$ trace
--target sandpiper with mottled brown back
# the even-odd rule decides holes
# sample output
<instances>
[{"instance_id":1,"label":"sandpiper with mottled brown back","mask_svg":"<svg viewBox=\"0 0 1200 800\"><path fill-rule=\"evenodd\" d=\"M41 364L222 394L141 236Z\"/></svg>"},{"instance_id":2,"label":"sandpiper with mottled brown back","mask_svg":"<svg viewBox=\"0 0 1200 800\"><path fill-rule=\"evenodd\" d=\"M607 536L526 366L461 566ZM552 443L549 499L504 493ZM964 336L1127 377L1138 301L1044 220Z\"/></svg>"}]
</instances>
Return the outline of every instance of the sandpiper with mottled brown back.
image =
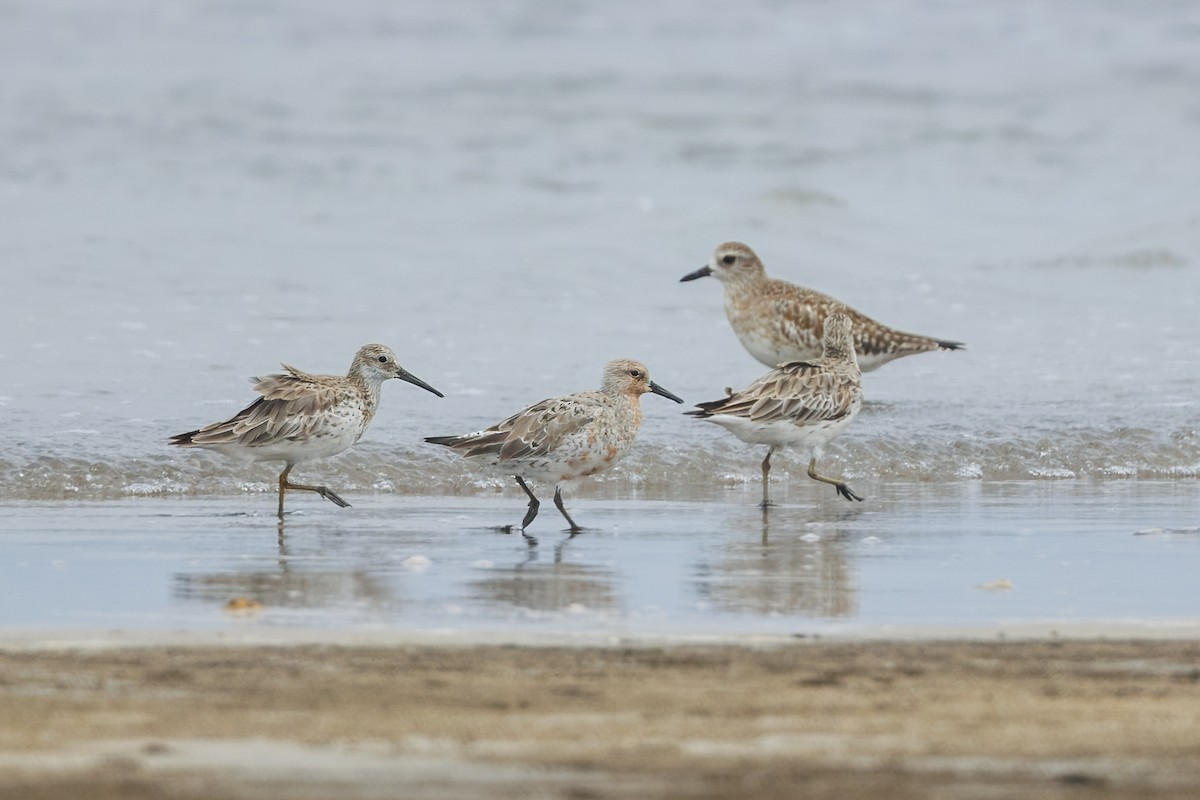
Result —
<instances>
[{"instance_id":1,"label":"sandpiper with mottled brown back","mask_svg":"<svg viewBox=\"0 0 1200 800\"><path fill-rule=\"evenodd\" d=\"M653 382L645 365L632 359L618 359L608 363L604 370L600 389L543 400L484 430L464 435L427 437L427 442L446 446L465 457L512 475L530 500L520 530L532 545L537 540L523 532L537 516L540 503L524 479L541 479L555 484L554 503L568 523L572 536L581 530L563 506L560 484L564 481L595 474L608 469L618 462L633 444L642 419L640 400L642 394L655 393L682 404L681 399Z\"/></svg>"},{"instance_id":2,"label":"sandpiper with mottled brown back","mask_svg":"<svg viewBox=\"0 0 1200 800\"><path fill-rule=\"evenodd\" d=\"M291 483L287 477L296 464L337 454L354 445L366 431L378 408L382 382L394 378L406 381L442 397L442 393L401 367L391 349L381 344L367 344L358 351L346 376L308 374L286 364L281 365L286 373L257 378L255 388L261 397L230 419L171 437L169 444L187 447L199 447L255 461L285 461L285 467L279 476L278 517L282 521L284 514L284 498L287 490L312 491L341 507L349 507L348 503L327 487Z\"/></svg>"},{"instance_id":3,"label":"sandpiper with mottled brown back","mask_svg":"<svg viewBox=\"0 0 1200 800\"><path fill-rule=\"evenodd\" d=\"M803 448L809 453L808 477L831 485L847 500L863 500L842 479L823 476L816 471L816 462L821 448L850 424L862 406L861 375L851 337L852 322L846 314L834 313L824 322L823 356L806 361L793 361L779 366L753 382L745 389L715 401L702 403L687 414L722 426L747 443L769 445L769 450L762 463L763 507L769 507L769 476L771 456L781 447Z\"/></svg>"},{"instance_id":4,"label":"sandpiper with mottled brown back","mask_svg":"<svg viewBox=\"0 0 1200 800\"><path fill-rule=\"evenodd\" d=\"M727 242L717 247L707 265L680 278L684 282L712 275L724 285L725 306L730 325L746 350L761 363L773 367L789 362L821 357L823 326L829 315L838 312L846 314L853 322L853 337L859 365L863 372L871 371L897 358L937 350L958 350L966 347L963 343L902 332L888 327L820 292L768 277L760 259L750 247L738 242Z\"/></svg>"}]
</instances>

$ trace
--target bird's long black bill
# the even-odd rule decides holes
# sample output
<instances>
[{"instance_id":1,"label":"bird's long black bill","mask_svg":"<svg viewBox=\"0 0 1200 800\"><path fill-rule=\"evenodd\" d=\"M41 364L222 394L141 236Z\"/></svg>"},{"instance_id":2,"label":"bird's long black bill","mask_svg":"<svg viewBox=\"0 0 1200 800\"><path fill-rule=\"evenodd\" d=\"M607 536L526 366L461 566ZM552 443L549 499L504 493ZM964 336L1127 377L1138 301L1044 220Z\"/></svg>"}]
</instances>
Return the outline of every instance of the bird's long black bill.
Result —
<instances>
[{"instance_id":1,"label":"bird's long black bill","mask_svg":"<svg viewBox=\"0 0 1200 800\"><path fill-rule=\"evenodd\" d=\"M421 379L404 370L400 370L399 374L395 377L422 388L434 394L439 397L445 397L442 393Z\"/></svg>"},{"instance_id":2,"label":"bird's long black bill","mask_svg":"<svg viewBox=\"0 0 1200 800\"><path fill-rule=\"evenodd\" d=\"M651 392L662 396L681 404L685 402L683 400L669 391L656 384L655 382L651 381L649 385Z\"/></svg>"},{"instance_id":3,"label":"bird's long black bill","mask_svg":"<svg viewBox=\"0 0 1200 800\"><path fill-rule=\"evenodd\" d=\"M684 276L680 280L680 282L686 282L705 277L710 276L712 273L711 267L707 266L707 265L699 269Z\"/></svg>"}]
</instances>

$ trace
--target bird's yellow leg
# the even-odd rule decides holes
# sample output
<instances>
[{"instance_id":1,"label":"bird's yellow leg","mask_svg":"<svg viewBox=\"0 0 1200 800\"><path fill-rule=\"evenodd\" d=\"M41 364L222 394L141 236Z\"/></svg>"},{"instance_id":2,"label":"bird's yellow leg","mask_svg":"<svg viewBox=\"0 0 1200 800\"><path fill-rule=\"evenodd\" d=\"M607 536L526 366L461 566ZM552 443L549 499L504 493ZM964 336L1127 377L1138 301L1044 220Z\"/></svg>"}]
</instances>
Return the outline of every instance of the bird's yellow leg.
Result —
<instances>
[{"instance_id":1,"label":"bird's yellow leg","mask_svg":"<svg viewBox=\"0 0 1200 800\"><path fill-rule=\"evenodd\" d=\"M812 479L821 482L829 484L834 486L838 494L851 501L861 501L864 499L852 491L843 480L823 476L817 473L816 468L816 459L815 454L810 461L807 472L808 476Z\"/></svg>"}]
</instances>

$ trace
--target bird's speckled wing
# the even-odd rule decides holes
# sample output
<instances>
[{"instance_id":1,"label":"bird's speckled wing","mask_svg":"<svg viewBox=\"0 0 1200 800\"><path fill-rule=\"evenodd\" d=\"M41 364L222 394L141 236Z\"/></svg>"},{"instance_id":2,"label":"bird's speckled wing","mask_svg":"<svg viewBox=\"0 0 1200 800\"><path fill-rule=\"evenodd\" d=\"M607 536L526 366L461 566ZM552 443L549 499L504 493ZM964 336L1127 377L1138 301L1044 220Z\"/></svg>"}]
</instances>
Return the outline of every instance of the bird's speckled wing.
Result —
<instances>
[{"instance_id":1,"label":"bird's speckled wing","mask_svg":"<svg viewBox=\"0 0 1200 800\"><path fill-rule=\"evenodd\" d=\"M254 389L262 396L230 419L175 438L188 437L179 444L204 445L237 444L250 447L262 446L277 442L303 440L315 435L328 420L324 414L338 402L338 393L335 387L321 381L320 376L309 375L285 364L286 374L275 374L258 378Z\"/></svg>"},{"instance_id":2,"label":"bird's speckled wing","mask_svg":"<svg viewBox=\"0 0 1200 800\"><path fill-rule=\"evenodd\" d=\"M963 343L903 332L889 327L821 292L774 279L766 283L755 298L752 316L758 325L773 327L775 340L791 342L799 348L819 355L821 348L821 337L825 319L834 313L844 313L851 318L854 329L854 340L858 357L867 359L865 370L899 357L939 349L964 349ZM742 325L753 324L747 320Z\"/></svg>"},{"instance_id":3,"label":"bird's speckled wing","mask_svg":"<svg viewBox=\"0 0 1200 800\"><path fill-rule=\"evenodd\" d=\"M483 431L462 436L442 437L430 437L427 441L448 446L465 457L493 457L503 460L517 460L541 456L553 452L567 437L580 430L595 419L598 410L596 402L589 402L588 392L577 395L547 399L525 409Z\"/></svg>"},{"instance_id":4,"label":"bird's speckled wing","mask_svg":"<svg viewBox=\"0 0 1200 800\"><path fill-rule=\"evenodd\" d=\"M781 335L783 339L819 355L821 351L821 332L824 320L829 312L829 307L837 303L824 295L779 281L771 281L762 296L757 314L764 324L774 324L777 328L777 335Z\"/></svg>"},{"instance_id":5,"label":"bird's speckled wing","mask_svg":"<svg viewBox=\"0 0 1200 800\"><path fill-rule=\"evenodd\" d=\"M841 419L853 411L857 399L861 397L860 384L853 370L830 369L823 358L812 362L795 362L781 366L755 381L744 390L722 399L700 404L698 410L687 413L702 418L720 415L736 416L755 422L787 421L800 424Z\"/></svg>"}]
</instances>

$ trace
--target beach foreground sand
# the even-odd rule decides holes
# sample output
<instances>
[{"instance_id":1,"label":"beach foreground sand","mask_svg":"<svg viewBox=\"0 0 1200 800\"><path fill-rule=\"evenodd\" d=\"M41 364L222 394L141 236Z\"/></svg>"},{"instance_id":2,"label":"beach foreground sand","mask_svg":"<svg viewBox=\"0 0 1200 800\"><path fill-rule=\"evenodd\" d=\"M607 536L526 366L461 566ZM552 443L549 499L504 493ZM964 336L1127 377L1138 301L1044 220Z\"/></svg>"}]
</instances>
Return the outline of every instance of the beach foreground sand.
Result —
<instances>
[{"instance_id":1,"label":"beach foreground sand","mask_svg":"<svg viewBox=\"0 0 1200 800\"><path fill-rule=\"evenodd\" d=\"M466 644L301 644L7 647L0 655L0 798L448 798L560 798L1089 797L1195 798L1200 792L1200 641L802 642L764 646L705 645L521 646Z\"/></svg>"}]
</instances>

